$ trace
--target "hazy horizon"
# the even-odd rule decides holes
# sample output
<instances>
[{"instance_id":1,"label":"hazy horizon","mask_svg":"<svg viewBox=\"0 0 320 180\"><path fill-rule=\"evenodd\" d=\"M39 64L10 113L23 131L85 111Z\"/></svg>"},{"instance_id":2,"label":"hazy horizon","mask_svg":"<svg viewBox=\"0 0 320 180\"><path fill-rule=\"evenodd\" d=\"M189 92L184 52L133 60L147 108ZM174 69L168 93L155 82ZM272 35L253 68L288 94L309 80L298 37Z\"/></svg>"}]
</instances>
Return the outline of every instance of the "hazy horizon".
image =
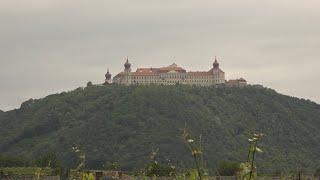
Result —
<instances>
[{"instance_id":1,"label":"hazy horizon","mask_svg":"<svg viewBox=\"0 0 320 180\"><path fill-rule=\"evenodd\" d=\"M22 102L31 98L36 99L54 93L71 90L84 85L89 81L95 84L102 83L108 67L113 76L122 70L125 57L129 57L134 70L138 67L157 67L170 65L174 62L188 70L209 70L216 55L221 67L225 71L227 79L244 78L251 84L260 84L273 89L283 94L308 99L320 103L320 86L317 82L320 75L320 55L317 50L320 45L320 25L318 21L320 17L320 2L313 0L302 1L294 0L275 0L261 1L245 0L241 1L231 0L176 0L150 1L144 0L130 1L116 0L98 1L32 0L27 1L9 0L0 1L0 19L3 23L0 29L0 109L5 111L19 107Z\"/></svg>"}]
</instances>

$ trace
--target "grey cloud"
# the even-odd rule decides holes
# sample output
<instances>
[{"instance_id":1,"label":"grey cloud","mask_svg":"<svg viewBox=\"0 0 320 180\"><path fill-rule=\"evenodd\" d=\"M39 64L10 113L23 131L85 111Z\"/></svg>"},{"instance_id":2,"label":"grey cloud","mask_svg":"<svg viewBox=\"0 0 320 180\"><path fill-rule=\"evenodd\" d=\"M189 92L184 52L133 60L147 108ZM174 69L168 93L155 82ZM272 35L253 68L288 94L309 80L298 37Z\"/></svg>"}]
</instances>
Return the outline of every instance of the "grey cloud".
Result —
<instances>
[{"instance_id":1,"label":"grey cloud","mask_svg":"<svg viewBox=\"0 0 320 180\"><path fill-rule=\"evenodd\" d=\"M0 109L8 110L19 106L21 102L31 97L38 98L52 93L70 90L83 85L88 81L100 84L103 80L103 76L108 66L113 74L121 71L124 57L129 56L134 67L145 66L149 67L163 66L175 62L188 69L199 70L208 70L212 63L212 58L217 55L223 68L226 72L228 78L246 77L250 83L259 83L275 89L282 93L311 99L320 103L319 93L320 86L313 83L318 81L320 64L318 50L320 44L319 1L311 0L302 2L298 0L266 1L246 0L242 1L234 0L173 0L152 1L148 0L116 0L98 1L32 0L26 1L6 0L0 2L0 21L3 22L0 29Z\"/></svg>"}]
</instances>

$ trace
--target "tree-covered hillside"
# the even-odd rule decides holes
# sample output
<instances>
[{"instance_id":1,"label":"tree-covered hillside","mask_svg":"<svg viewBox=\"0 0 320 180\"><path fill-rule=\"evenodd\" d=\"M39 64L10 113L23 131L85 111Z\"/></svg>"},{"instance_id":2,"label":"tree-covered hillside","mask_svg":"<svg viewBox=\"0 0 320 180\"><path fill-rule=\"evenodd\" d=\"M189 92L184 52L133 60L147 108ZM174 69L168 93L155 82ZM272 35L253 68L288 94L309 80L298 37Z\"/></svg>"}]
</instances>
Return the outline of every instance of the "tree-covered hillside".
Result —
<instances>
[{"instance_id":1,"label":"tree-covered hillside","mask_svg":"<svg viewBox=\"0 0 320 180\"><path fill-rule=\"evenodd\" d=\"M159 149L159 155L161 160L169 159L179 167L192 167L191 155L181 137L181 129L186 126L196 138L201 134L203 143L205 160L210 169L214 169L220 160L245 161L248 147L247 138L254 132L262 132L266 134L261 143L264 153L258 155L258 167L262 170L266 171L282 169L315 168L320 165L320 105L309 101L282 95L270 89L250 86L243 88L175 86L129 86L92 86L58 94L52 95L42 99L25 101L19 109L6 112L0 117L0 153L30 157L37 157L50 151L55 151L66 165L71 166L75 164L75 157L71 147L76 144L85 152L88 159L87 165L92 168L102 168L116 161L124 171L138 169L144 166L152 149Z\"/></svg>"},{"instance_id":2,"label":"tree-covered hillside","mask_svg":"<svg viewBox=\"0 0 320 180\"><path fill-rule=\"evenodd\" d=\"M0 118L4 113L4 111L0 110Z\"/></svg>"}]
</instances>

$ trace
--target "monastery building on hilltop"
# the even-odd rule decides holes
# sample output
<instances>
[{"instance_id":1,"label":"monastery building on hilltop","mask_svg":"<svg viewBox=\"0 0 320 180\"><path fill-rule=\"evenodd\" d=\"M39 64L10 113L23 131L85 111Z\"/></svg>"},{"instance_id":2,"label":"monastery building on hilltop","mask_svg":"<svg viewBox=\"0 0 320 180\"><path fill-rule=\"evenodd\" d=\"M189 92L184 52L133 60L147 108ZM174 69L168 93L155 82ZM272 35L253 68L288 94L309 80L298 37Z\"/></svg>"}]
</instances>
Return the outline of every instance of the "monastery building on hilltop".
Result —
<instances>
[{"instance_id":1,"label":"monastery building on hilltop","mask_svg":"<svg viewBox=\"0 0 320 180\"><path fill-rule=\"evenodd\" d=\"M225 72L220 69L219 64L216 58L215 59L210 70L206 71L187 71L183 68L174 63L166 67L154 68L139 68L133 73L131 69L131 65L127 57L124 67L124 71L119 73L112 79L109 69L105 75L105 84L110 84L135 85L147 85L151 84L166 85L172 85L179 84L190 85L209 86L221 84L224 84L232 86L246 86L246 81L242 78L234 80L230 80L230 84L226 81L225 76Z\"/></svg>"}]
</instances>

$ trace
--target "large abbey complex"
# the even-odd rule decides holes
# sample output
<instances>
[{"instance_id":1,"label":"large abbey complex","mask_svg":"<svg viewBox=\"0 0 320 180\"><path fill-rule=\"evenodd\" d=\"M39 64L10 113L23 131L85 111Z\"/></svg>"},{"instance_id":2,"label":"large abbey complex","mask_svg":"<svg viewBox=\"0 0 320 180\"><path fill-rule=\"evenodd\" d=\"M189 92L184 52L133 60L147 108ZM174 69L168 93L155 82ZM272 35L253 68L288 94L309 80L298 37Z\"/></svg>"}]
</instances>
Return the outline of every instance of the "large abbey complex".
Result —
<instances>
[{"instance_id":1,"label":"large abbey complex","mask_svg":"<svg viewBox=\"0 0 320 180\"><path fill-rule=\"evenodd\" d=\"M114 83L114 84L133 85L146 85L150 84L169 85L181 84L190 85L209 86L213 85L224 84L230 82L230 85L235 86L242 86L246 85L246 81L243 79L231 80L227 82L225 78L225 73L220 69L219 64L216 57L214 61L211 69L207 71L187 71L183 68L174 63L166 67L154 68L139 68L134 72L131 71L131 65L127 57L124 67L124 71L116 75L112 81L109 70L105 76L105 84L109 84Z\"/></svg>"}]
</instances>

